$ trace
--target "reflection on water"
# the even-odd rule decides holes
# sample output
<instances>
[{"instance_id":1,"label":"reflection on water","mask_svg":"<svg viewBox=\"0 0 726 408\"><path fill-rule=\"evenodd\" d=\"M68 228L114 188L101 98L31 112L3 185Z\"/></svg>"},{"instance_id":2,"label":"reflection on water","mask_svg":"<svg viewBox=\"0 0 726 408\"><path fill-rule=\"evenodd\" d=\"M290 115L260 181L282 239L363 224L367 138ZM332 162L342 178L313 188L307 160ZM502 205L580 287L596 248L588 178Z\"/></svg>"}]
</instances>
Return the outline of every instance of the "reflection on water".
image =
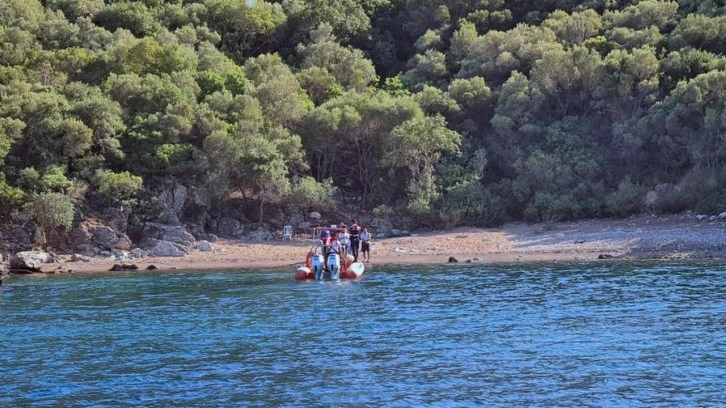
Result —
<instances>
[{"instance_id":1,"label":"reflection on water","mask_svg":"<svg viewBox=\"0 0 726 408\"><path fill-rule=\"evenodd\" d=\"M363 280L336 282L295 282L290 271L262 271L238 273L126 273L115 275L9 279L0 289L0 339L3 351L0 355L0 406L418 406L722 406L726 404L726 267L719 265L582 265L372 267Z\"/></svg>"}]
</instances>

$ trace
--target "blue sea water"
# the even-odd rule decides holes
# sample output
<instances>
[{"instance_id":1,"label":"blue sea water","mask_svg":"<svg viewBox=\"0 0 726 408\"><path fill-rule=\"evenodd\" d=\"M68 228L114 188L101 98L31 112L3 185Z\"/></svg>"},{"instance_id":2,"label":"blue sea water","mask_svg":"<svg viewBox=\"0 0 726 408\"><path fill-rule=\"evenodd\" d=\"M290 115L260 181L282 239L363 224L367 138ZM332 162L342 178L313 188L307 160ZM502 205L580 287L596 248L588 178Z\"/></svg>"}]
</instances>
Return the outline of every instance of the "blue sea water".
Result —
<instances>
[{"instance_id":1,"label":"blue sea water","mask_svg":"<svg viewBox=\"0 0 726 408\"><path fill-rule=\"evenodd\" d=\"M0 407L415 407L519 406L666 407L726 407L726 264L563 264L561 265L371 266L361 280L336 282L296 282L289 270L129 273L10 278L0 288Z\"/></svg>"}]
</instances>

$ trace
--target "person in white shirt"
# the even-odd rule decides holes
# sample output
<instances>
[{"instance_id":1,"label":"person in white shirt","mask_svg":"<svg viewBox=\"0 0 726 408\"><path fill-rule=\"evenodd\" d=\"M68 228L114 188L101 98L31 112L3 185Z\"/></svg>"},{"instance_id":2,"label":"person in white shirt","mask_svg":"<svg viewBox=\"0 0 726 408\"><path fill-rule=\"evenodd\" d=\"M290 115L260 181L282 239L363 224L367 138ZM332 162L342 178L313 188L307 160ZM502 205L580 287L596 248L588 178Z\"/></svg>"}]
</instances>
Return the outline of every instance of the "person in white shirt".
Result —
<instances>
[{"instance_id":1,"label":"person in white shirt","mask_svg":"<svg viewBox=\"0 0 726 408\"><path fill-rule=\"evenodd\" d=\"M342 252L342 259L347 259L346 257L349 252L350 254L350 237L346 229L343 229L342 231L338 233L338 238Z\"/></svg>"},{"instance_id":2,"label":"person in white shirt","mask_svg":"<svg viewBox=\"0 0 726 408\"><path fill-rule=\"evenodd\" d=\"M363 262L370 262L370 245L371 235L366 228L362 228L364 229L360 235L361 245L361 251L363 259Z\"/></svg>"}]
</instances>

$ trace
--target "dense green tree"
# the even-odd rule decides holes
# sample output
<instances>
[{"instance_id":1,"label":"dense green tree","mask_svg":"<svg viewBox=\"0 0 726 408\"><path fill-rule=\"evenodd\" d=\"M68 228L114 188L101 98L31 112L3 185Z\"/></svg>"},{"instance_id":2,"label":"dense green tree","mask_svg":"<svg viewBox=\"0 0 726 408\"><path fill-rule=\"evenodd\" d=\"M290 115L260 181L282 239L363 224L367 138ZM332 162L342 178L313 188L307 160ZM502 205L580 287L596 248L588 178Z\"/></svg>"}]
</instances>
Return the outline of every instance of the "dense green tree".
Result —
<instances>
[{"instance_id":1,"label":"dense green tree","mask_svg":"<svg viewBox=\"0 0 726 408\"><path fill-rule=\"evenodd\" d=\"M305 68L318 67L324 69L334 77L338 83L347 89L363 91L375 80L375 70L372 63L364 57L362 51L343 47L338 43L332 32L332 27L326 24L322 24L311 34L312 42L308 45L298 45L297 51L302 61L301 66Z\"/></svg>"},{"instance_id":2,"label":"dense green tree","mask_svg":"<svg viewBox=\"0 0 726 408\"><path fill-rule=\"evenodd\" d=\"M660 161L668 172L673 172L669 168L682 171L693 166L703 167L712 169L723 164L725 158L724 139L726 132L726 74L723 70L699 75L690 81L683 81L661 102L656 103L649 114L646 124L650 133L661 147L660 153L664 156Z\"/></svg>"},{"instance_id":3,"label":"dense green tree","mask_svg":"<svg viewBox=\"0 0 726 408\"><path fill-rule=\"evenodd\" d=\"M104 8L104 0L46 0L45 4L49 9L61 11L70 21L74 22L82 17L92 17L101 10Z\"/></svg>"},{"instance_id":4,"label":"dense green tree","mask_svg":"<svg viewBox=\"0 0 726 408\"><path fill-rule=\"evenodd\" d=\"M417 211L423 210L428 211L431 201L437 198L439 192L436 190L435 169L443 153L450 153L457 152L462 138L458 133L447 128L445 120L442 115L430 116L418 116L400 124L393 129L387 142L387 148L381 163L394 169L404 169L407 173L409 182L407 187L410 195L409 206L414 205Z\"/></svg>"},{"instance_id":5,"label":"dense green tree","mask_svg":"<svg viewBox=\"0 0 726 408\"><path fill-rule=\"evenodd\" d=\"M360 35L370 27L370 19L365 9L366 5L373 11L378 5L368 2L356 0L290 0L285 2L285 10L290 19L289 24L293 33L292 40L297 43L307 42L309 34L322 24L329 26L334 36L347 42L352 38Z\"/></svg>"},{"instance_id":6,"label":"dense green tree","mask_svg":"<svg viewBox=\"0 0 726 408\"><path fill-rule=\"evenodd\" d=\"M569 45L577 45L581 44L586 40L598 34L603 28L603 24L601 16L592 9L588 9L583 11L569 14L562 10L558 10L550 14L546 20L541 25L553 31L560 40Z\"/></svg>"},{"instance_id":7,"label":"dense green tree","mask_svg":"<svg viewBox=\"0 0 726 408\"><path fill-rule=\"evenodd\" d=\"M128 2L115 2L107 5L94 16L94 21L100 26L112 32L121 29L126 29L130 31L138 37L156 34L160 29L160 24L156 19L153 12L142 2L134 1Z\"/></svg>"},{"instance_id":8,"label":"dense green tree","mask_svg":"<svg viewBox=\"0 0 726 408\"><path fill-rule=\"evenodd\" d=\"M443 81L448 77L448 73L445 61L445 55L439 51L431 50L426 50L423 55L417 54L409 63L409 68L401 77L402 81L407 84L409 88L416 91L420 90L425 84L430 84L436 86L440 86Z\"/></svg>"},{"instance_id":9,"label":"dense green tree","mask_svg":"<svg viewBox=\"0 0 726 408\"><path fill-rule=\"evenodd\" d=\"M278 126L293 126L300 122L306 111L313 105L302 88L297 78L288 66L284 64L279 55L269 55L265 54L248 60L245 65L247 76L256 84L252 93L260 103L267 123L270 128Z\"/></svg>"},{"instance_id":10,"label":"dense green tree","mask_svg":"<svg viewBox=\"0 0 726 408\"><path fill-rule=\"evenodd\" d=\"M0 2L0 205L2 215L27 208L50 193L64 193L72 206L95 211L99 205L129 205L156 185L173 181L212 192L215 207L233 196L246 217L264 221L269 210L311 205L301 195L359 204L364 209L407 211L412 226L492 225L507 218L545 220L607 215L623 216L642 210L643 194L659 185L658 192L647 194L649 211L719 210L726 193L726 154L723 150L726 53L726 13L720 2L681 0L576 1L430 0L174 0L6 0Z\"/></svg>"},{"instance_id":11,"label":"dense green tree","mask_svg":"<svg viewBox=\"0 0 726 408\"><path fill-rule=\"evenodd\" d=\"M287 17L279 4L266 2L262 0L251 2L232 0L206 0L202 3L206 6L206 21L210 27L217 31L221 36L221 47L241 63L245 56L253 56L271 50L276 43L275 39L278 31L286 21Z\"/></svg>"},{"instance_id":12,"label":"dense green tree","mask_svg":"<svg viewBox=\"0 0 726 408\"><path fill-rule=\"evenodd\" d=\"M466 78L476 76L481 76L494 86L499 86L508 78L511 72L518 71L528 75L535 62L548 52L563 49L561 44L557 42L555 34L548 28L520 25L506 32L490 31L483 35L478 37L469 48L469 52L461 57L461 69L458 74L459 77Z\"/></svg>"}]
</instances>

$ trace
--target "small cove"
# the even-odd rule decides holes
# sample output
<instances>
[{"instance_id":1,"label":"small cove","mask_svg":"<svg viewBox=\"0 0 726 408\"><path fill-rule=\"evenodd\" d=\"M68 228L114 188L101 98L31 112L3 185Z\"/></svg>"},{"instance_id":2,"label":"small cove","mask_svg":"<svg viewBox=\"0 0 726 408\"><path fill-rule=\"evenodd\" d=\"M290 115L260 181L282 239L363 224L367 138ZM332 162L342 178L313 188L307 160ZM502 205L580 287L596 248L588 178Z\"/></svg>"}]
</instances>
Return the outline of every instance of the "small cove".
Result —
<instances>
[{"instance_id":1,"label":"small cove","mask_svg":"<svg viewBox=\"0 0 726 408\"><path fill-rule=\"evenodd\" d=\"M723 406L726 399L726 266L718 263L686 264L589 263L585 264L496 265L372 266L362 280L335 282L294 282L291 271L278 269L236 272L147 272L9 279L0 289L1 328L0 405L7 406L445 406Z\"/></svg>"}]
</instances>

